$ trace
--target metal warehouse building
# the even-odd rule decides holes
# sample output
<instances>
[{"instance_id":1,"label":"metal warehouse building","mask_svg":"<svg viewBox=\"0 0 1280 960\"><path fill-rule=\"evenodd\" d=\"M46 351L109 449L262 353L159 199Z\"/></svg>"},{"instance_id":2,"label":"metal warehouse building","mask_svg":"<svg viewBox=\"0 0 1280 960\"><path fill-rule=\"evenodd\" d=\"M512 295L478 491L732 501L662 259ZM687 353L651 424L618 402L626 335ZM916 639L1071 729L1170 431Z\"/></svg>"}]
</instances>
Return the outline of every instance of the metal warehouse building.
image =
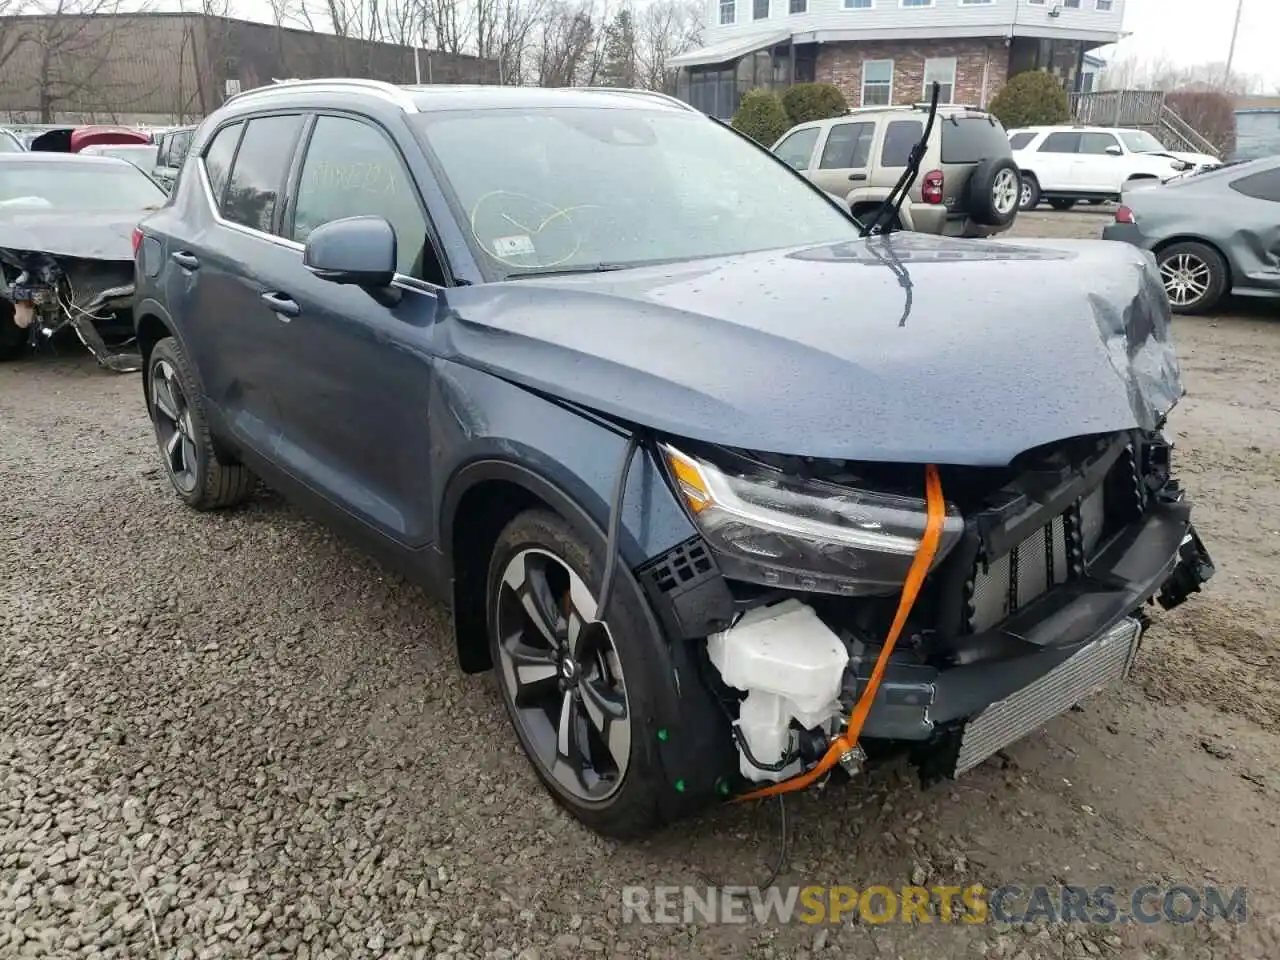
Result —
<instances>
[{"instance_id":1,"label":"metal warehouse building","mask_svg":"<svg viewBox=\"0 0 1280 960\"><path fill-rule=\"evenodd\" d=\"M273 78L302 78L320 76L361 76L403 83L415 82L415 70L424 82L498 83L501 79L497 60L418 49L416 66L414 48L200 14L158 13L150 14L0 16L0 122L103 122L164 125L195 121L218 106L229 94L272 82Z\"/></svg>"}]
</instances>

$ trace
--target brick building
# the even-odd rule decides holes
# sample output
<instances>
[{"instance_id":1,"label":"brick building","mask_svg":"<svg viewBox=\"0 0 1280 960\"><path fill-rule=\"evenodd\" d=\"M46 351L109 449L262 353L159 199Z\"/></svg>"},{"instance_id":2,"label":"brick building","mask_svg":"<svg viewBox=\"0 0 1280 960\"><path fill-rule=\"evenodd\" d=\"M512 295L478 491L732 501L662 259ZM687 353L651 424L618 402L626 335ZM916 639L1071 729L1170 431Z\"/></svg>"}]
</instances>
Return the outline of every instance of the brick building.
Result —
<instances>
[{"instance_id":1,"label":"brick building","mask_svg":"<svg viewBox=\"0 0 1280 960\"><path fill-rule=\"evenodd\" d=\"M12 123L99 122L164 125L192 122L207 114L235 92L270 83L273 78L303 78L323 76L359 76L402 83L425 82L500 83L498 61L418 49L416 66L414 48L199 14L155 13L149 14L4 16L0 21L0 117Z\"/></svg>"},{"instance_id":2,"label":"brick building","mask_svg":"<svg viewBox=\"0 0 1280 960\"><path fill-rule=\"evenodd\" d=\"M742 93L754 87L783 88L797 82L830 82L841 89L851 107L911 103L924 100L926 85L935 80L942 85L942 101L985 106L1011 75L1029 70L1052 71L1069 91L1083 90L1090 78L1089 51L1116 41L1121 34L1124 0L706 0L709 25L704 34L705 46L672 59L678 69L676 95L705 112L726 119L735 112Z\"/></svg>"}]
</instances>

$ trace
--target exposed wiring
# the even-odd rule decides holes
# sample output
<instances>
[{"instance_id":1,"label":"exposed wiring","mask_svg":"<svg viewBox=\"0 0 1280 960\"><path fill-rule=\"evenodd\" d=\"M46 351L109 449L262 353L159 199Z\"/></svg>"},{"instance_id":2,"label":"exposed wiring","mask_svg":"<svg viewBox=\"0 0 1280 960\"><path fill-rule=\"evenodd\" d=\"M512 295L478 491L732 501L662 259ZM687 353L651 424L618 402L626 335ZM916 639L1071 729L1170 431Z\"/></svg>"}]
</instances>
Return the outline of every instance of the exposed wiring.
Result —
<instances>
[{"instance_id":1,"label":"exposed wiring","mask_svg":"<svg viewBox=\"0 0 1280 960\"><path fill-rule=\"evenodd\" d=\"M727 889L738 885L725 884L696 865L693 870L704 883L719 890L736 899L750 896L751 891L759 892L772 887L785 868L789 859L790 837L790 829L784 797L776 794L779 832L777 855L764 880L758 884L741 889Z\"/></svg>"}]
</instances>

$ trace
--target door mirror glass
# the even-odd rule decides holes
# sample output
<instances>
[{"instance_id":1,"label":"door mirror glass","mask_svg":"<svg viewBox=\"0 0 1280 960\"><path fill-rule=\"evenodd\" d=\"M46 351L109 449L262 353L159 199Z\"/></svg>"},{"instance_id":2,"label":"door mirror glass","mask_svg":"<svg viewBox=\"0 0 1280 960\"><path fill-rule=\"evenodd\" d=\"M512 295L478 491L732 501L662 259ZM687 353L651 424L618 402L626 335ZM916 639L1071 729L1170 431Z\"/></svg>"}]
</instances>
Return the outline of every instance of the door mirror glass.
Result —
<instances>
[{"instance_id":1,"label":"door mirror glass","mask_svg":"<svg viewBox=\"0 0 1280 960\"><path fill-rule=\"evenodd\" d=\"M311 230L306 241L303 257L304 266L319 278L336 283L376 288L389 287L396 273L397 255L396 235L390 223L380 216L354 216L324 223Z\"/></svg>"},{"instance_id":2,"label":"door mirror glass","mask_svg":"<svg viewBox=\"0 0 1280 960\"><path fill-rule=\"evenodd\" d=\"M1117 145L1110 145L1105 148L1105 154L1113 156L1121 156L1123 153L1122 149Z\"/></svg>"}]
</instances>

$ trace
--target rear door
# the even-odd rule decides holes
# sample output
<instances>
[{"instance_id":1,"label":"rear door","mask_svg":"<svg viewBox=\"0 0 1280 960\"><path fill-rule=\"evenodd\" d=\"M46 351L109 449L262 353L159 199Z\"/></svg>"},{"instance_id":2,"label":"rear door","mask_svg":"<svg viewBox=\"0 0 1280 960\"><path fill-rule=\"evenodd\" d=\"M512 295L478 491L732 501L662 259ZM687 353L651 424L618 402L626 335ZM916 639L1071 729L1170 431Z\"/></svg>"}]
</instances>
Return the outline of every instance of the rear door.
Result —
<instances>
[{"instance_id":1,"label":"rear door","mask_svg":"<svg viewBox=\"0 0 1280 960\"><path fill-rule=\"evenodd\" d=\"M175 302L173 287L184 293L188 313L185 324L195 353L201 359L205 390L239 441L264 455L276 448L285 429L276 397L279 379L289 374L286 329L293 317L288 301L288 282L297 272L298 252L278 234L285 186L305 117L301 112L262 114L224 128L213 138L203 158L207 199L215 210L210 226L170 245L170 301Z\"/></svg>"},{"instance_id":2,"label":"rear door","mask_svg":"<svg viewBox=\"0 0 1280 960\"><path fill-rule=\"evenodd\" d=\"M1035 152L1031 167L1042 190L1070 192L1074 189L1074 164L1078 158L1081 138L1081 133L1069 131L1056 131L1047 135Z\"/></svg>"},{"instance_id":3,"label":"rear door","mask_svg":"<svg viewBox=\"0 0 1280 960\"><path fill-rule=\"evenodd\" d=\"M393 290L399 302L389 302L366 289L323 281L304 269L297 254L287 288L301 311L287 329L281 355L288 359L290 373L277 381L281 412L290 429L276 454L318 493L381 534L409 547L423 546L435 536L428 495L431 461L428 419L431 367L424 355L444 278L437 247L421 197L394 137L372 117L343 113L318 114L297 173L285 233L299 247L319 225L349 216L378 215L390 222L397 236L399 277Z\"/></svg>"},{"instance_id":4,"label":"rear door","mask_svg":"<svg viewBox=\"0 0 1280 960\"><path fill-rule=\"evenodd\" d=\"M816 167L811 176L816 185L837 196L843 196L856 189L869 185L872 148L876 130L875 121L851 121L832 124L828 129L818 157Z\"/></svg>"}]
</instances>

